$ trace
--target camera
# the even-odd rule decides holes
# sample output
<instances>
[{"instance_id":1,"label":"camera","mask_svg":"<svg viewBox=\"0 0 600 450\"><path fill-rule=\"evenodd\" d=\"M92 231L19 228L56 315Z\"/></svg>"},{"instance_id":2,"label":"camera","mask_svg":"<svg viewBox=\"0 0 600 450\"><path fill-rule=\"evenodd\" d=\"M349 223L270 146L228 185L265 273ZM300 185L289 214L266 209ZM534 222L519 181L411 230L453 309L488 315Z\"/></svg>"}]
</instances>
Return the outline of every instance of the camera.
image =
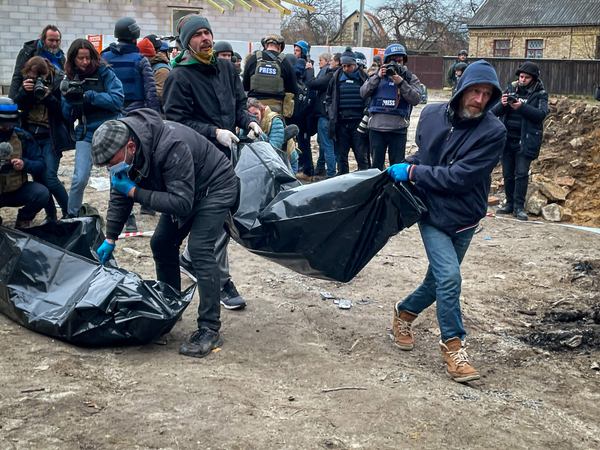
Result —
<instances>
[{"instance_id":1,"label":"camera","mask_svg":"<svg viewBox=\"0 0 600 450\"><path fill-rule=\"evenodd\" d=\"M387 76L400 75L402 72L402 70L398 63L394 61L391 61L383 66L386 70L386 74Z\"/></svg>"},{"instance_id":2,"label":"camera","mask_svg":"<svg viewBox=\"0 0 600 450\"><path fill-rule=\"evenodd\" d=\"M519 100L516 96L512 95L509 94L507 97L507 103L512 104L517 103Z\"/></svg>"},{"instance_id":3,"label":"camera","mask_svg":"<svg viewBox=\"0 0 600 450\"><path fill-rule=\"evenodd\" d=\"M368 133L368 129L369 115L365 113L362 118L356 130L360 133L366 134Z\"/></svg>"},{"instance_id":4,"label":"camera","mask_svg":"<svg viewBox=\"0 0 600 450\"><path fill-rule=\"evenodd\" d=\"M35 80L33 92L36 99L38 100L42 100L47 94L48 93L47 80L42 77L38 76Z\"/></svg>"},{"instance_id":5,"label":"camera","mask_svg":"<svg viewBox=\"0 0 600 450\"><path fill-rule=\"evenodd\" d=\"M73 105L82 105L83 103L84 91L85 93L84 84L88 81L97 81L97 79L71 80L64 78L61 82L60 87L61 93L66 100Z\"/></svg>"}]
</instances>

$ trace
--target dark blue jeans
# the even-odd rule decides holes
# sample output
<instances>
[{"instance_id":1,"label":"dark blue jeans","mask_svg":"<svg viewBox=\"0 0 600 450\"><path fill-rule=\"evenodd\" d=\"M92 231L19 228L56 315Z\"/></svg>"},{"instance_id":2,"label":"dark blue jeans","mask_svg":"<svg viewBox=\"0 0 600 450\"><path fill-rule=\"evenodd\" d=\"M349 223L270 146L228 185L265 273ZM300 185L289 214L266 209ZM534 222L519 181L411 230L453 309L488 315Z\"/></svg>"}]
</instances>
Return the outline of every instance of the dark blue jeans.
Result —
<instances>
[{"instance_id":1,"label":"dark blue jeans","mask_svg":"<svg viewBox=\"0 0 600 450\"><path fill-rule=\"evenodd\" d=\"M431 225L420 222L419 227L429 263L426 275L421 285L395 307L400 311L404 310L418 315L436 301L437 317L443 342L458 336L462 340L466 335L463 325L460 306L461 278L460 265L469 246L474 233L475 227L451 236Z\"/></svg>"},{"instance_id":2,"label":"dark blue jeans","mask_svg":"<svg viewBox=\"0 0 600 450\"><path fill-rule=\"evenodd\" d=\"M384 132L373 130L369 130L369 137L371 149L372 161L372 167L377 168L383 171L385 166L386 149L388 151L389 157L389 165L403 162L405 158L405 153L407 138L407 130L405 129L401 132Z\"/></svg>"},{"instance_id":3,"label":"dark blue jeans","mask_svg":"<svg viewBox=\"0 0 600 450\"><path fill-rule=\"evenodd\" d=\"M319 155L316 168L317 172L325 171L326 166L326 174L329 178L335 176L336 172L336 159L333 142L329 136L329 118L322 116L318 118L318 132L317 137L319 148Z\"/></svg>"},{"instance_id":4,"label":"dark blue jeans","mask_svg":"<svg viewBox=\"0 0 600 450\"><path fill-rule=\"evenodd\" d=\"M63 217L68 214L68 194L63 184L58 177L58 170L62 154L57 154L54 150L51 137L36 140L42 152L46 168L43 179L43 184L49 189L51 196L45 209L48 216L56 216L56 210L52 196L60 206Z\"/></svg>"},{"instance_id":5,"label":"dark blue jeans","mask_svg":"<svg viewBox=\"0 0 600 450\"><path fill-rule=\"evenodd\" d=\"M48 189L43 185L39 183L30 181L25 183L16 191L0 194L0 207L23 207L18 211L17 220L33 220L38 212L47 205L50 197Z\"/></svg>"},{"instance_id":6,"label":"dark blue jeans","mask_svg":"<svg viewBox=\"0 0 600 450\"><path fill-rule=\"evenodd\" d=\"M198 282L200 301L198 309L198 328L208 328L217 331L221 328L220 315L220 274L215 255L215 245L218 238L222 236L224 223L230 208L234 205L238 195L238 181L235 177L231 182L214 190L210 190L208 195L197 202L194 206L194 213L180 228L170 215L162 214L151 240L151 246L156 267L157 279L170 285L176 289L181 290L181 282L179 264L179 255L180 247L185 237L189 234L187 247Z\"/></svg>"},{"instance_id":7,"label":"dark blue jeans","mask_svg":"<svg viewBox=\"0 0 600 450\"><path fill-rule=\"evenodd\" d=\"M502 167L507 205L512 206L515 210L524 209L525 200L527 192L529 176L529 171L532 160L523 155L520 146L519 141L508 139L502 157Z\"/></svg>"}]
</instances>

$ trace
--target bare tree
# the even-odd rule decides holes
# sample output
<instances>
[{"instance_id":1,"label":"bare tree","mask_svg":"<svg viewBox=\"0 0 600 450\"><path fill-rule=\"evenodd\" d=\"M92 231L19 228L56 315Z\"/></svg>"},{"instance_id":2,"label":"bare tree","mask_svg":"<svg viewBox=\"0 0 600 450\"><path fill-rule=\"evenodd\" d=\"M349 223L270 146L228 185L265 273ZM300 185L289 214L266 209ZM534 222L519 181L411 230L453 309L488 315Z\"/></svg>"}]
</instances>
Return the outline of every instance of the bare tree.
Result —
<instances>
[{"instance_id":1,"label":"bare tree","mask_svg":"<svg viewBox=\"0 0 600 450\"><path fill-rule=\"evenodd\" d=\"M444 54L453 54L459 48L465 47L467 43L466 24L477 8L481 0L387 0L377 11L379 17L391 40L404 44L412 51L429 51Z\"/></svg>"},{"instance_id":2,"label":"bare tree","mask_svg":"<svg viewBox=\"0 0 600 450\"><path fill-rule=\"evenodd\" d=\"M339 28L339 6L340 4L338 0L303 0L303 3L312 6L316 9L314 13L302 8L292 8L292 14L285 19L282 25L282 34L286 40L291 42L302 39L307 41L312 44L321 45L325 44L334 37Z\"/></svg>"}]
</instances>

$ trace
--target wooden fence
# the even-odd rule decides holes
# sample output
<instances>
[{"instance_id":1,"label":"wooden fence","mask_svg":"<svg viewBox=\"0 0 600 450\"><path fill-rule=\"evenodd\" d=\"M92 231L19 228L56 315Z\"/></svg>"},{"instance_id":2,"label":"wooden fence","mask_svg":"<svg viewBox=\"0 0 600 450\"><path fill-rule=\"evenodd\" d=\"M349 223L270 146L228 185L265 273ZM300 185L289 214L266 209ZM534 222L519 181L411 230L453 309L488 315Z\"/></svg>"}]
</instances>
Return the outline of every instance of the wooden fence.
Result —
<instances>
[{"instance_id":1,"label":"wooden fence","mask_svg":"<svg viewBox=\"0 0 600 450\"><path fill-rule=\"evenodd\" d=\"M540 76L547 91L551 94L578 95L593 96L597 87L600 83L600 60L568 60L546 59L538 59L534 62L540 66ZM516 58L484 58L496 68L502 89L511 81L516 79L515 72L519 66L526 59ZM450 67L455 61L455 57L443 57L443 73L444 85L446 85L446 75Z\"/></svg>"}]
</instances>

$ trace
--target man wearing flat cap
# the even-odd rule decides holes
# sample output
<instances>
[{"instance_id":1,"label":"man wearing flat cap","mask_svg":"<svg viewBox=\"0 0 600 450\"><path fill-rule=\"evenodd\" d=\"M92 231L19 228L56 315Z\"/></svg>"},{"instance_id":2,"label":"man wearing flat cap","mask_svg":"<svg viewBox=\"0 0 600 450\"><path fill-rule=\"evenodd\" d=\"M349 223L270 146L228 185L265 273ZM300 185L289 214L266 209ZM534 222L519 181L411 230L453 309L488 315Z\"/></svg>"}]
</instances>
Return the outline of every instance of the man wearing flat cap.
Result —
<instances>
[{"instance_id":1,"label":"man wearing flat cap","mask_svg":"<svg viewBox=\"0 0 600 450\"><path fill-rule=\"evenodd\" d=\"M191 357L203 357L222 344L220 333L219 271L215 257L215 243L223 229L225 218L237 203L239 195L239 182L227 157L205 138L187 126L169 121L163 121L159 113L149 109L140 109L132 112L125 118L105 122L94 133L92 143L92 156L95 166L108 166L111 172L111 195L107 214L106 239L96 251L102 264L110 258L119 235L135 202L159 212L161 216L150 243L155 261L157 279L180 291L179 250L186 235L193 270L200 292L200 304L198 310L198 328L180 348L180 353Z\"/></svg>"},{"instance_id":2,"label":"man wearing flat cap","mask_svg":"<svg viewBox=\"0 0 600 450\"><path fill-rule=\"evenodd\" d=\"M258 123L246 110L246 98L240 79L231 63L216 57L213 47L213 33L210 23L206 18L196 14L191 14L181 18L178 24L179 40L183 50L173 61L174 67L165 83L163 96L165 100L164 108L167 119L187 125L208 139L230 158L232 147L239 141L235 133L237 127L247 132L249 137L259 136L262 132ZM217 242L217 258L221 275L221 298L223 306L229 309L243 309L246 305L245 300L240 295L231 279L227 254L229 235L223 231ZM187 250L182 255L182 270L190 274L189 256Z\"/></svg>"}]
</instances>

